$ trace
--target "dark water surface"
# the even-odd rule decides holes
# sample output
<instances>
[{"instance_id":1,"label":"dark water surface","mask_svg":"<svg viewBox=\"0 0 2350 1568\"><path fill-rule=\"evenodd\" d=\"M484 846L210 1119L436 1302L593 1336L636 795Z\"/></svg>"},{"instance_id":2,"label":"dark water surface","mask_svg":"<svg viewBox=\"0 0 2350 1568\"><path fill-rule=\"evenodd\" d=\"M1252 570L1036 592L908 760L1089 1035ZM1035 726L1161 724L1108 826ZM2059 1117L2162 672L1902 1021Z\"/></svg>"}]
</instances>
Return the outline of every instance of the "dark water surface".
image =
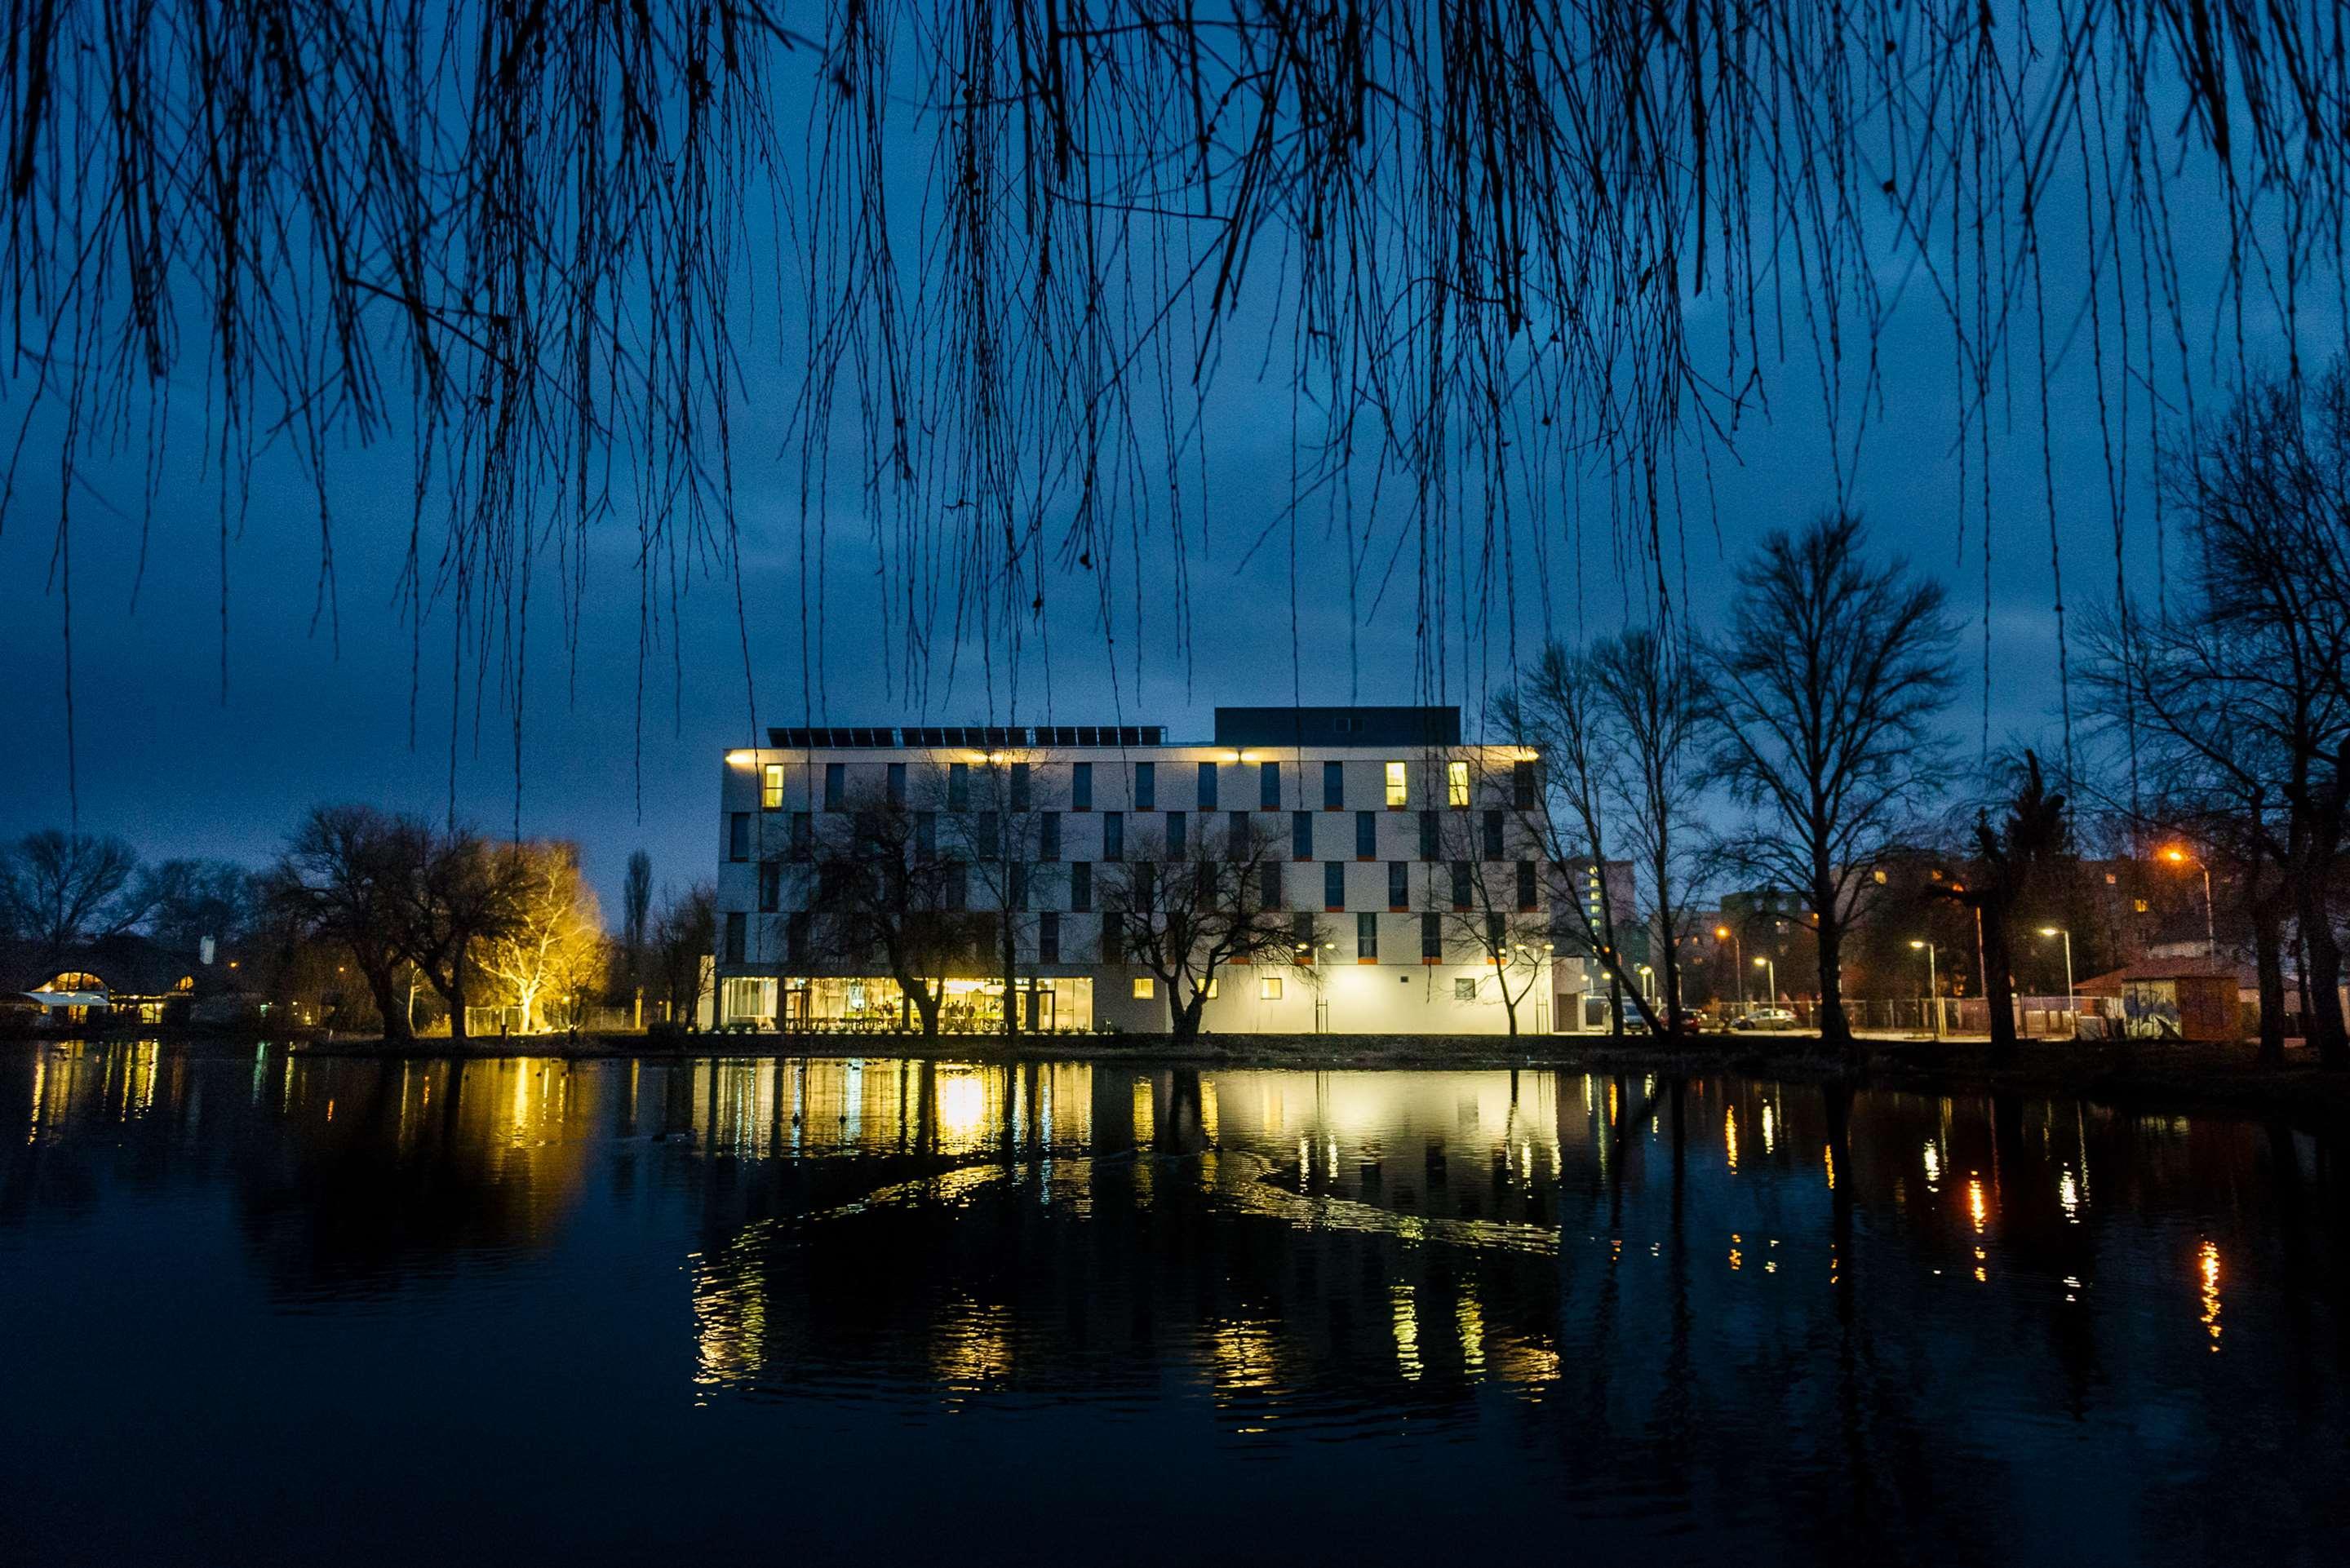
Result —
<instances>
[{"instance_id":1,"label":"dark water surface","mask_svg":"<svg viewBox=\"0 0 2350 1568\"><path fill-rule=\"evenodd\" d=\"M1817 1087L1721 1077L1674 1083L1539 1072L1150 1072L1081 1065L967 1067L888 1060L399 1063L192 1055L152 1044L0 1050L0 1561L320 1563L820 1561L1412 1563L1683 1560L2342 1561L2350 1521L2350 1153L2332 1137L2226 1116L2141 1115L2049 1099L1861 1093L1845 1109Z\"/></svg>"}]
</instances>

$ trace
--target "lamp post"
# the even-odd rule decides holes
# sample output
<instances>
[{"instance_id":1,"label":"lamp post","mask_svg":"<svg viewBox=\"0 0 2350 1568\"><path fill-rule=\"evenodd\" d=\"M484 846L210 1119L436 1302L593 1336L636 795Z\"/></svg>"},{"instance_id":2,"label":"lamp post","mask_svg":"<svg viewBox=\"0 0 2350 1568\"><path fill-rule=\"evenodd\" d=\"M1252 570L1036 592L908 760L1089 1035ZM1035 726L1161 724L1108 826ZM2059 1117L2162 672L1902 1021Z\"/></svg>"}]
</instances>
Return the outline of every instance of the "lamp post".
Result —
<instances>
[{"instance_id":1,"label":"lamp post","mask_svg":"<svg viewBox=\"0 0 2350 1568\"><path fill-rule=\"evenodd\" d=\"M1746 1011L1746 991L1743 974L1742 941L1728 924L1717 925L1714 933L1718 941L1726 940L1731 941L1733 946L1734 971L1737 976L1739 1008L1742 1014Z\"/></svg>"},{"instance_id":2,"label":"lamp post","mask_svg":"<svg viewBox=\"0 0 2350 1568\"><path fill-rule=\"evenodd\" d=\"M2210 868L2207 861L2196 857L2193 862L2199 867L2206 898L2207 931L2207 957L2216 960L2216 928ZM2177 866L2187 866L2192 857L2182 848L2173 845L2161 852L2163 858Z\"/></svg>"},{"instance_id":3,"label":"lamp post","mask_svg":"<svg viewBox=\"0 0 2350 1568\"><path fill-rule=\"evenodd\" d=\"M1760 956L1752 961L1754 967L1765 968L1767 972L1769 992L1765 1005L1775 1008L1777 997L1775 976L1775 962L1772 958Z\"/></svg>"},{"instance_id":4,"label":"lamp post","mask_svg":"<svg viewBox=\"0 0 2350 1568\"><path fill-rule=\"evenodd\" d=\"M1922 950L1926 954L1929 969L1929 999L1933 1008L1933 1036L1938 1041L1942 1038L1942 1017L1939 1001L1935 945L1930 940L1912 940L1908 945L1914 950Z\"/></svg>"},{"instance_id":5,"label":"lamp post","mask_svg":"<svg viewBox=\"0 0 2350 1568\"><path fill-rule=\"evenodd\" d=\"M2044 937L2058 936L2063 937L2067 986L2068 1012L2073 1018L2074 1031L2077 1038L2077 1008L2069 929L2056 927L2042 927L2039 933Z\"/></svg>"}]
</instances>

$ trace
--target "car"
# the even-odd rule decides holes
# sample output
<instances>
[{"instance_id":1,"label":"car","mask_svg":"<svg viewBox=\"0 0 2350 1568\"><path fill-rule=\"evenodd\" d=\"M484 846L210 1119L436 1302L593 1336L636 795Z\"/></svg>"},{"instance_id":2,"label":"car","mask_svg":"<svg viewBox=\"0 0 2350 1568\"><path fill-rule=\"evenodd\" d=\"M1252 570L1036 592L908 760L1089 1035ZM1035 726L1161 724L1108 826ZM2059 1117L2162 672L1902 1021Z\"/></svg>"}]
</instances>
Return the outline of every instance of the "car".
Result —
<instances>
[{"instance_id":1,"label":"car","mask_svg":"<svg viewBox=\"0 0 2350 1568\"><path fill-rule=\"evenodd\" d=\"M1792 1029L1799 1026L1796 1015L1789 1009L1773 1007L1753 1009L1729 1022L1728 1027L1733 1030L1769 1030Z\"/></svg>"}]
</instances>

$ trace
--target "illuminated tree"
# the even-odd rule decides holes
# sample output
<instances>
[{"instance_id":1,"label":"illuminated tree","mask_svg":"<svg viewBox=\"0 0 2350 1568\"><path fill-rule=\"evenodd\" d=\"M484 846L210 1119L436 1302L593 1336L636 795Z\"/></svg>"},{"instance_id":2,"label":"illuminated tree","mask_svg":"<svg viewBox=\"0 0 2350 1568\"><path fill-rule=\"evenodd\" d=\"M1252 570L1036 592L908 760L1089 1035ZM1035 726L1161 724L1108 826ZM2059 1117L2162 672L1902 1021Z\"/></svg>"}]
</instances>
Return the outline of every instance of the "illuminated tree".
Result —
<instances>
[{"instance_id":1,"label":"illuminated tree","mask_svg":"<svg viewBox=\"0 0 2350 1568\"><path fill-rule=\"evenodd\" d=\"M1320 983L1310 952L1322 940L1319 921L1289 912L1278 889L1284 859L1276 837L1252 822L1238 844L1224 839L1221 855L1205 831L1190 836L1181 854L1171 854L1163 833L1138 834L1126 860L1105 865L1101 882L1106 929L1115 931L1115 941L1105 939L1104 961L1132 961L1149 971L1168 1005L1171 1038L1185 1042L1197 1036L1206 1002L1221 973L1232 966L1276 966L1315 986Z\"/></svg>"},{"instance_id":2,"label":"illuminated tree","mask_svg":"<svg viewBox=\"0 0 2350 1568\"><path fill-rule=\"evenodd\" d=\"M501 987L505 1002L519 1013L522 1033L538 1033L547 1024L543 1011L552 1002L565 1003L571 1025L577 1026L578 1000L600 984L605 968L606 947L598 899L580 874L577 846L561 841L522 844L502 853L513 857L510 918L477 944L476 961L483 975Z\"/></svg>"}]
</instances>

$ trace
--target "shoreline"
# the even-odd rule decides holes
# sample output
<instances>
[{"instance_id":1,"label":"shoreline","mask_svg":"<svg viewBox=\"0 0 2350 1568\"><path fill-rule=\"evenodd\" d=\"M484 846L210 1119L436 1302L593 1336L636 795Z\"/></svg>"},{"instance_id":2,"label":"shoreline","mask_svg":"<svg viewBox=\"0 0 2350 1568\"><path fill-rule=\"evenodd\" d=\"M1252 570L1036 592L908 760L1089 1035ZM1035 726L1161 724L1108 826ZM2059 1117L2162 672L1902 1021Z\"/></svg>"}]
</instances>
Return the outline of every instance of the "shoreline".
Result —
<instances>
[{"instance_id":1,"label":"shoreline","mask_svg":"<svg viewBox=\"0 0 2350 1568\"><path fill-rule=\"evenodd\" d=\"M271 1045L301 1058L407 1061L818 1058L884 1057L997 1065L1077 1062L1143 1069L1481 1071L1524 1070L1678 1075L1720 1074L1912 1093L2063 1095L2131 1110L2222 1111L2319 1121L2350 1120L2350 1073L2323 1070L2305 1048L2292 1050L2282 1068L2259 1068L2252 1044L2192 1045L2156 1042L2023 1042L2005 1062L1992 1062L1987 1042L1867 1038L1866 1059L1855 1066L1812 1034L1705 1035L1671 1043L1572 1036L1205 1035L1179 1051L1162 1038L1116 1035L997 1036L688 1034L653 1036L627 1033L473 1041L458 1046L441 1037L392 1045L376 1037L284 1042L195 1035L166 1038L172 1049L201 1055L244 1054ZM156 1036L132 1033L22 1039L19 1044L121 1044Z\"/></svg>"}]
</instances>

